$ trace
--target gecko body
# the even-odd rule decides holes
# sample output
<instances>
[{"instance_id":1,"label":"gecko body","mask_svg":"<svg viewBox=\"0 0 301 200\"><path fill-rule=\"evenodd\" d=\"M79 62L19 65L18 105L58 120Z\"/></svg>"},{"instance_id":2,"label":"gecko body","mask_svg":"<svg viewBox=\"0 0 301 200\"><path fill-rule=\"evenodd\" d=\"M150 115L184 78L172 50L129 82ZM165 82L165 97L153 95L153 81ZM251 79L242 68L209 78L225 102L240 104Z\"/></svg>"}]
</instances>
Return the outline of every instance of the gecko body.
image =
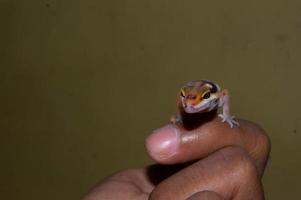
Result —
<instances>
[{"instance_id":1,"label":"gecko body","mask_svg":"<svg viewBox=\"0 0 301 200\"><path fill-rule=\"evenodd\" d=\"M171 121L177 123L182 121L181 111L187 113L185 114L204 113L208 112L222 108L222 113L218 114L222 121L228 123L231 128L235 125L239 127L239 124L230 113L229 102L229 93L227 89L221 89L218 84L207 80L198 80L196 81L192 81L185 84L181 89L178 96L178 103L180 114L172 119Z\"/></svg>"}]
</instances>

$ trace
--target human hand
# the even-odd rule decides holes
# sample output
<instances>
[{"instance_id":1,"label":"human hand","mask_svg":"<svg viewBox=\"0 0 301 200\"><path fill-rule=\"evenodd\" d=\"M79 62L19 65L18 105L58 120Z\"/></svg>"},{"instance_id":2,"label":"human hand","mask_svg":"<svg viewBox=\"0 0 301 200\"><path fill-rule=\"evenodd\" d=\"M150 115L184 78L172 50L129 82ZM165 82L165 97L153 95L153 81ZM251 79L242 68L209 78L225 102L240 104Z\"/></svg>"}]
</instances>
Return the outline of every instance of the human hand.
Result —
<instances>
[{"instance_id":1,"label":"human hand","mask_svg":"<svg viewBox=\"0 0 301 200\"><path fill-rule=\"evenodd\" d=\"M208 200L219 200L223 199L244 200L262 200L264 197L261 180L270 150L270 143L268 138L264 131L252 122L243 120L239 120L240 126L232 129L226 124L220 122L219 118L214 119L198 127L191 130L184 129L182 126L177 126L173 124L169 124L153 132L146 140L146 149L151 158L161 165L156 165L135 169L124 170L104 180L82 199L85 200L116 200L121 199L125 200L129 199L133 200L158 199L170 200L184 199L195 200L199 199Z\"/></svg>"}]
</instances>

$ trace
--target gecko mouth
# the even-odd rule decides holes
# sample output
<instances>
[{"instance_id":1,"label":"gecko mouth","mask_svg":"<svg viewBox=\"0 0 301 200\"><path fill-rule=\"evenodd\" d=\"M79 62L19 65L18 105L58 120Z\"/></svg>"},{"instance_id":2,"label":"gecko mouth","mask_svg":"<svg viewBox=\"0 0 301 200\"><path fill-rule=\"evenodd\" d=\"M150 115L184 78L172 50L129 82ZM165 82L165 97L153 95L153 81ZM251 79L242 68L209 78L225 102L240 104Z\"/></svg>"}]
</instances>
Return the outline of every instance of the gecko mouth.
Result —
<instances>
[{"instance_id":1,"label":"gecko mouth","mask_svg":"<svg viewBox=\"0 0 301 200\"><path fill-rule=\"evenodd\" d=\"M184 109L186 113L195 113L199 112L204 111L210 107L210 103L206 103L208 104L205 104L201 106L195 105L197 106L189 105L183 106Z\"/></svg>"},{"instance_id":2,"label":"gecko mouth","mask_svg":"<svg viewBox=\"0 0 301 200\"><path fill-rule=\"evenodd\" d=\"M218 100L213 100L209 101L205 103L200 103L196 105L191 105L183 104L183 107L186 113L196 113L207 112L212 110L218 106Z\"/></svg>"}]
</instances>

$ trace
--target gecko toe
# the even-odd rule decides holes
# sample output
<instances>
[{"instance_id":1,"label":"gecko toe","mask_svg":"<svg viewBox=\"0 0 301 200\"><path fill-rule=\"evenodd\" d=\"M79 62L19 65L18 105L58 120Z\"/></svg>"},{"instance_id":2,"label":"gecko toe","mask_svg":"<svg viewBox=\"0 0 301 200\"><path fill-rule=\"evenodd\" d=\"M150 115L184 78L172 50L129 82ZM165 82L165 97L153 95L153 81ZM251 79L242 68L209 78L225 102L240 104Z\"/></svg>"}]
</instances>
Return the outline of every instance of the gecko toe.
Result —
<instances>
[{"instance_id":1,"label":"gecko toe","mask_svg":"<svg viewBox=\"0 0 301 200\"><path fill-rule=\"evenodd\" d=\"M239 122L238 122L235 120L233 120L233 124L237 125L238 126L239 126Z\"/></svg>"},{"instance_id":2,"label":"gecko toe","mask_svg":"<svg viewBox=\"0 0 301 200\"><path fill-rule=\"evenodd\" d=\"M228 125L232 128L235 126L239 126L239 123L235 120L235 116L226 116L222 114L217 115L220 117L223 123L225 123L230 124Z\"/></svg>"},{"instance_id":3,"label":"gecko toe","mask_svg":"<svg viewBox=\"0 0 301 200\"><path fill-rule=\"evenodd\" d=\"M227 120L227 123L231 126L229 127L233 128L233 124L231 120Z\"/></svg>"},{"instance_id":4,"label":"gecko toe","mask_svg":"<svg viewBox=\"0 0 301 200\"><path fill-rule=\"evenodd\" d=\"M218 115L222 120L224 123L226 119L225 119L224 115L221 114Z\"/></svg>"}]
</instances>

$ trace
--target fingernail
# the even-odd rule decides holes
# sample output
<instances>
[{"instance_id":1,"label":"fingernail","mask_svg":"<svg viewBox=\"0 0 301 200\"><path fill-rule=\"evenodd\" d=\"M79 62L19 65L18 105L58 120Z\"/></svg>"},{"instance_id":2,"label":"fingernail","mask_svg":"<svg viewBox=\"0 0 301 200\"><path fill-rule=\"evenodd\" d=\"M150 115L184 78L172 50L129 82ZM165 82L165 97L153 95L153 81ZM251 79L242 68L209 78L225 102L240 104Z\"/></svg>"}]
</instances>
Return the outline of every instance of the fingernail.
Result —
<instances>
[{"instance_id":1,"label":"fingernail","mask_svg":"<svg viewBox=\"0 0 301 200\"><path fill-rule=\"evenodd\" d=\"M170 125L169 125L162 128L155 130L146 140L146 148L148 151L150 155L154 160L159 161L164 160L171 157L176 154L180 143L180 140L178 130L174 127Z\"/></svg>"}]
</instances>

